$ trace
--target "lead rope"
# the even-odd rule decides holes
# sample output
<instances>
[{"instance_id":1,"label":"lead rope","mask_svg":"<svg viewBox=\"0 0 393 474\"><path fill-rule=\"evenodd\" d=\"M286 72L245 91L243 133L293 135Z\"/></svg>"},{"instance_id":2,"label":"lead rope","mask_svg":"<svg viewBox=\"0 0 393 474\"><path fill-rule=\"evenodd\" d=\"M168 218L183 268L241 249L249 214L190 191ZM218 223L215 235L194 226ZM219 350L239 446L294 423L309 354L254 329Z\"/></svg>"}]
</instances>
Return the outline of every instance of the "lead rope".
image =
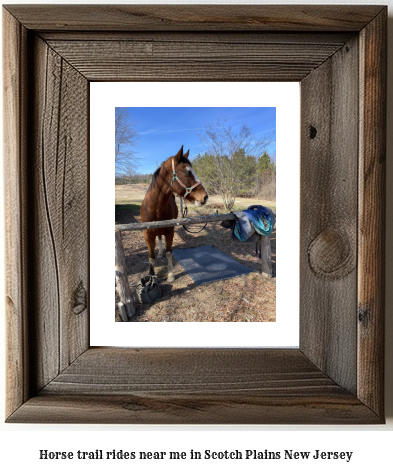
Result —
<instances>
[{"instance_id":1,"label":"lead rope","mask_svg":"<svg viewBox=\"0 0 393 474\"><path fill-rule=\"evenodd\" d=\"M185 201L181 196L180 198L182 205L181 207L182 211L182 218L183 218L187 217L188 211L188 209ZM183 227L187 232L192 233L198 233L202 232L205 228L207 224L207 221L201 230L195 232L188 230L184 224Z\"/></svg>"}]
</instances>

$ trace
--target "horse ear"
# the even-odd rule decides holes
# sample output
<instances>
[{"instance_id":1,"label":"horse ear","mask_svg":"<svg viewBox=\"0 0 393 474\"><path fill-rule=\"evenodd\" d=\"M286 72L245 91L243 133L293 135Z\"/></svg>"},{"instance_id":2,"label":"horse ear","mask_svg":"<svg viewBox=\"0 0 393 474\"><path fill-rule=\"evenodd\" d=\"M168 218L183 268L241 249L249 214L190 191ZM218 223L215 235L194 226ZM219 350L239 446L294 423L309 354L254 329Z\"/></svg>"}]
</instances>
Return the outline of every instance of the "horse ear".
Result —
<instances>
[{"instance_id":1,"label":"horse ear","mask_svg":"<svg viewBox=\"0 0 393 474\"><path fill-rule=\"evenodd\" d=\"M190 157L189 156L189 151L191 150L188 150L183 156L186 158Z\"/></svg>"},{"instance_id":2,"label":"horse ear","mask_svg":"<svg viewBox=\"0 0 393 474\"><path fill-rule=\"evenodd\" d=\"M181 160L180 159L183 155L183 144L181 148L175 156L174 158L177 160Z\"/></svg>"}]
</instances>

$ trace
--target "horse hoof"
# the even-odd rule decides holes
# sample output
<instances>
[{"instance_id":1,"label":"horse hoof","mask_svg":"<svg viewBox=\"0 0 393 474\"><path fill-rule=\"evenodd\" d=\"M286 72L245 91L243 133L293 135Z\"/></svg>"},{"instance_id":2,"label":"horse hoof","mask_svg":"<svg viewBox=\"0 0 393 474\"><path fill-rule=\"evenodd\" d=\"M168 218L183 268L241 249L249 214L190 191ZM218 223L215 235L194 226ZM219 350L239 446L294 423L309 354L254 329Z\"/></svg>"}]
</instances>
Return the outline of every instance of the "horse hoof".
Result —
<instances>
[{"instance_id":1,"label":"horse hoof","mask_svg":"<svg viewBox=\"0 0 393 474\"><path fill-rule=\"evenodd\" d=\"M173 273L169 273L171 274L168 274L168 278L167 280L168 282L172 282L175 281L175 277Z\"/></svg>"}]
</instances>

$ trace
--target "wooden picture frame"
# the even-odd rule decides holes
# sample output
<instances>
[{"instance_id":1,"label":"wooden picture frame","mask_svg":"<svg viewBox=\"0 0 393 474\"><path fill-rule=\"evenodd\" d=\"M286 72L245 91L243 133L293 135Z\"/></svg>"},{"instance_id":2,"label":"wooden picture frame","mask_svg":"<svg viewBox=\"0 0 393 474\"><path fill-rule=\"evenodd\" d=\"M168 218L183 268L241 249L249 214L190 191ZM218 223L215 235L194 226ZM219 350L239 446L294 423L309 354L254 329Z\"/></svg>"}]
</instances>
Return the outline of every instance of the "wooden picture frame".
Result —
<instances>
[{"instance_id":1,"label":"wooden picture frame","mask_svg":"<svg viewBox=\"0 0 393 474\"><path fill-rule=\"evenodd\" d=\"M12 5L3 7L6 210L7 328L7 421L29 423L258 423L383 423L385 164L386 40L387 6L327 6L115 5ZM89 346L89 238L89 174L89 81L299 81L301 85L301 156L300 349L125 349Z\"/></svg>"}]
</instances>

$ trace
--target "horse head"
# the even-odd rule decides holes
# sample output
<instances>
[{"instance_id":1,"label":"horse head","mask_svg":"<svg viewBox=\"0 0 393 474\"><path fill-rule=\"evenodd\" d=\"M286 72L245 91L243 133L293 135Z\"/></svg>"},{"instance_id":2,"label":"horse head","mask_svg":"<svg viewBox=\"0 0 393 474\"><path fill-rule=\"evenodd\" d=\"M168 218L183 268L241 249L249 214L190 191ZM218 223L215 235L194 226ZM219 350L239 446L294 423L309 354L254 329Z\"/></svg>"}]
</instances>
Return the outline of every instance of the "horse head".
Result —
<instances>
[{"instance_id":1,"label":"horse head","mask_svg":"<svg viewBox=\"0 0 393 474\"><path fill-rule=\"evenodd\" d=\"M197 206L204 205L208 199L208 194L205 188L193 169L188 157L189 157L189 150L183 155L183 145L176 155L170 158L168 161L172 169L171 177L172 176L171 186L174 193L193 203Z\"/></svg>"}]
</instances>

